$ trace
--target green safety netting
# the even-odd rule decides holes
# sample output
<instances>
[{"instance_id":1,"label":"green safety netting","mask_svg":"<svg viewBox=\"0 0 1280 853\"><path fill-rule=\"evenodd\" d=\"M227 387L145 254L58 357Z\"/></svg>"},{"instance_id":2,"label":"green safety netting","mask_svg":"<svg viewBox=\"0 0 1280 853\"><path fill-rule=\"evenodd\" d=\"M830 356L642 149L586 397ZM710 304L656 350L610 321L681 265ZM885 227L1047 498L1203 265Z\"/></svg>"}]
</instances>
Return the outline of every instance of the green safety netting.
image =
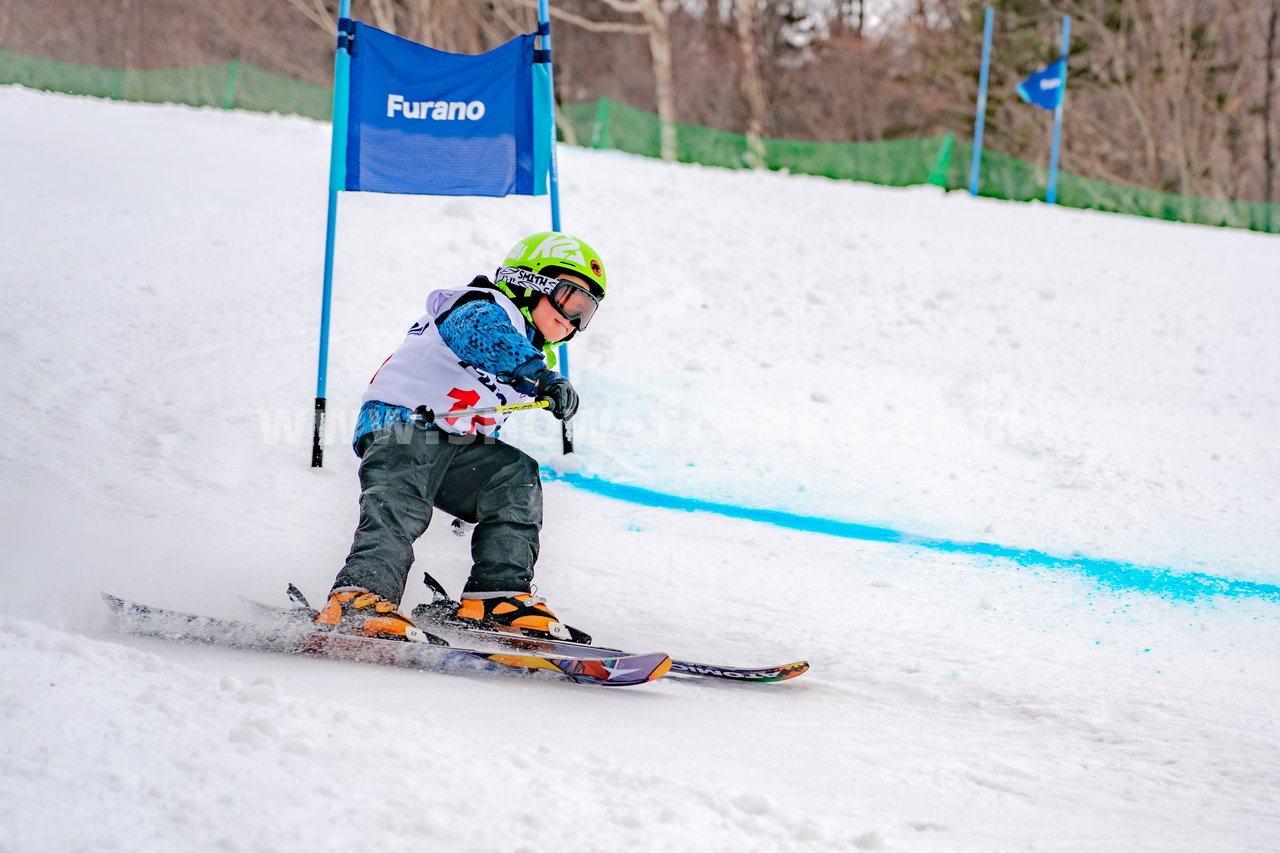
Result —
<instances>
[{"instance_id":1,"label":"green safety netting","mask_svg":"<svg viewBox=\"0 0 1280 853\"><path fill-rule=\"evenodd\" d=\"M876 142L846 143L774 139L752 140L746 136L677 122L675 126L675 158L681 161L728 168L766 168L895 186L931 184L950 190L967 189L972 146L952 135ZM203 67L157 70L110 69L52 61L0 49L0 84L17 84L39 89L133 101L167 102L296 114L327 120L331 114L332 88L298 81L236 62ZM1202 224L1280 233L1280 205L1182 196L1059 173L1056 202L1061 205ZM658 116L603 97L597 102L562 105L558 115L562 138L576 145L614 149L651 157L662 156L661 123ZM1026 201L1045 198L1048 166L1033 164L986 149L983 153L979 194L995 198Z\"/></svg>"},{"instance_id":2,"label":"green safety netting","mask_svg":"<svg viewBox=\"0 0 1280 853\"><path fill-rule=\"evenodd\" d=\"M676 160L730 168L748 168L757 163L768 168L897 186L929 183L944 184L952 141L951 136L864 143L839 143L761 138L754 147L747 136L676 122ZM562 108L562 122L571 126L576 143L598 148L610 148L653 157L661 156L661 124L657 116L605 98L593 103L567 105Z\"/></svg>"},{"instance_id":3,"label":"green safety netting","mask_svg":"<svg viewBox=\"0 0 1280 853\"><path fill-rule=\"evenodd\" d=\"M898 186L932 184L951 190L968 189L972 144L947 136L877 142L843 143L769 139L761 140L766 168ZM1059 171L1056 202L1064 206L1130 214L1169 220L1280 233L1280 205L1194 197L1105 182ZM577 143L657 157L661 154L659 117L607 99L595 103L564 106L562 120L571 125ZM1022 202L1045 199L1049 168L983 149L979 195ZM752 164L749 138L743 135L676 123L676 160L743 169Z\"/></svg>"},{"instance_id":4,"label":"green safety netting","mask_svg":"<svg viewBox=\"0 0 1280 853\"><path fill-rule=\"evenodd\" d=\"M1241 228L1280 234L1280 204L1205 198L1157 191L1093 179L1059 171L1056 202L1064 206L1136 215L1172 221ZM1048 164L1033 164L984 148L982 155L979 195L995 198L1024 201L1045 199L1049 175ZM969 142L955 141L946 185L950 190L967 188L973 148Z\"/></svg>"},{"instance_id":5,"label":"green safety netting","mask_svg":"<svg viewBox=\"0 0 1280 853\"><path fill-rule=\"evenodd\" d=\"M322 119L331 117L332 88L305 83L245 65L237 61L203 67L150 70L100 68L32 57L0 49L0 84L18 84L37 89L131 101L172 103L297 114Z\"/></svg>"}]
</instances>

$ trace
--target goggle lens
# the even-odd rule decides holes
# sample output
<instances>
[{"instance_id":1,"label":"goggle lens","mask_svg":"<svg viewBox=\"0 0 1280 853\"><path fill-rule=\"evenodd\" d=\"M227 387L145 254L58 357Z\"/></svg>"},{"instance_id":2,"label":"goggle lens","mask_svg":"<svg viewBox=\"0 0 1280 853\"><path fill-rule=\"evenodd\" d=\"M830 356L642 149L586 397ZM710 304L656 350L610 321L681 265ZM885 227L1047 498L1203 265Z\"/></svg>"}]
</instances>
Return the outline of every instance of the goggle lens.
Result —
<instances>
[{"instance_id":1,"label":"goggle lens","mask_svg":"<svg viewBox=\"0 0 1280 853\"><path fill-rule=\"evenodd\" d=\"M585 330L598 307L599 302L596 296L582 287L571 282L560 280L551 295L552 303L563 317L567 320L579 331Z\"/></svg>"}]
</instances>

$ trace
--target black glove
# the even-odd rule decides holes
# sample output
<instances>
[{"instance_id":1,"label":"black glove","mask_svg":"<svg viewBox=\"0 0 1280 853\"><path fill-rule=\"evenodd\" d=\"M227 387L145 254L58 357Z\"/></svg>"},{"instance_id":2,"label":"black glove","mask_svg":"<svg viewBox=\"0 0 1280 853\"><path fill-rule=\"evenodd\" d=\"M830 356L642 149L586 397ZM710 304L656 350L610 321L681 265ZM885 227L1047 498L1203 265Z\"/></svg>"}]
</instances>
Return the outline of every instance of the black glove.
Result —
<instances>
[{"instance_id":1,"label":"black glove","mask_svg":"<svg viewBox=\"0 0 1280 853\"><path fill-rule=\"evenodd\" d=\"M537 381L536 388L536 399L540 401L547 400L549 404L548 409L556 418L567 421L573 417L578 409L579 399L577 392L566 378L552 370L546 370Z\"/></svg>"}]
</instances>

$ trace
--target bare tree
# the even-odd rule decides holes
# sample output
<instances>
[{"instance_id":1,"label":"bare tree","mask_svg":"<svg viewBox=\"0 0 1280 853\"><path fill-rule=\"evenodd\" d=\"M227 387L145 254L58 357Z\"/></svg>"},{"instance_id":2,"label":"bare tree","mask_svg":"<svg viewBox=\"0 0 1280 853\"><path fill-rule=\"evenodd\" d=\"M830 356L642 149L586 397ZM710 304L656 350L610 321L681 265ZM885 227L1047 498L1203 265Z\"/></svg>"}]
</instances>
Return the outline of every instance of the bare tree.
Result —
<instances>
[{"instance_id":1,"label":"bare tree","mask_svg":"<svg viewBox=\"0 0 1280 853\"><path fill-rule=\"evenodd\" d=\"M742 57L742 70L740 76L740 84L743 96L748 106L748 118L746 132L748 144L748 164L754 168L764 167L765 163L764 141L767 105L760 65L760 48L758 43L756 21L759 0L737 0L737 31Z\"/></svg>"},{"instance_id":2,"label":"bare tree","mask_svg":"<svg viewBox=\"0 0 1280 853\"><path fill-rule=\"evenodd\" d=\"M1242 128L1250 96L1250 84L1257 79L1250 57L1262 52L1255 49L1256 27L1248 0L1183 0L1176 5L1150 0L1069 0L1061 5L1072 14L1080 39L1087 45L1079 57L1086 85L1075 89L1073 119L1082 120L1087 139L1101 142L1095 166L1111 174L1130 174L1146 185L1190 195L1222 196L1242 192L1232 174L1249 155Z\"/></svg>"},{"instance_id":3,"label":"bare tree","mask_svg":"<svg viewBox=\"0 0 1280 853\"><path fill-rule=\"evenodd\" d=\"M673 51L670 30L670 19L663 0L603 0L606 4L616 11L629 14L640 14L644 19L655 80L655 94L660 124L660 139L661 155L664 160L675 160L677 156L677 142L676 125L677 117Z\"/></svg>"},{"instance_id":4,"label":"bare tree","mask_svg":"<svg viewBox=\"0 0 1280 853\"><path fill-rule=\"evenodd\" d=\"M1273 203L1277 201L1275 193L1275 147L1272 136L1272 106L1275 92L1277 53L1277 20L1280 15L1280 0L1273 0L1270 6L1266 27L1265 80L1261 117L1263 132L1264 182L1263 200Z\"/></svg>"},{"instance_id":5,"label":"bare tree","mask_svg":"<svg viewBox=\"0 0 1280 853\"><path fill-rule=\"evenodd\" d=\"M670 17L663 0L602 0L609 10L624 15L639 15L644 23L612 20L569 11L552 5L550 11L553 17L591 33L644 34L647 39L654 80L655 99L660 122L660 144L661 156L669 161L677 158L676 124L677 119L674 53L670 29ZM522 5L536 7L536 0L515 0Z\"/></svg>"}]
</instances>

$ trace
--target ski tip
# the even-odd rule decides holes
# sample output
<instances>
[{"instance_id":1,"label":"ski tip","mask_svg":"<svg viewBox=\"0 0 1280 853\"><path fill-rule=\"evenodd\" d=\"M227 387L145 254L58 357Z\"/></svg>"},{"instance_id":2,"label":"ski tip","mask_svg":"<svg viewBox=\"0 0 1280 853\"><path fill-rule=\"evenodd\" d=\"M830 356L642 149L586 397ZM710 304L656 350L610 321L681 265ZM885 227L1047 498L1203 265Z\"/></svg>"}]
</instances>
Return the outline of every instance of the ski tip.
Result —
<instances>
[{"instance_id":1,"label":"ski tip","mask_svg":"<svg viewBox=\"0 0 1280 853\"><path fill-rule=\"evenodd\" d=\"M587 683L595 683L605 686L628 686L652 682L666 675L671 669L673 661L670 656L664 653L648 653L621 656L611 660L601 661L608 674L602 676L601 672L590 666L574 674L580 677L574 679Z\"/></svg>"},{"instance_id":2,"label":"ski tip","mask_svg":"<svg viewBox=\"0 0 1280 853\"><path fill-rule=\"evenodd\" d=\"M810 665L808 661L800 661L779 667L779 674L777 680L782 681L797 677L809 671Z\"/></svg>"},{"instance_id":3,"label":"ski tip","mask_svg":"<svg viewBox=\"0 0 1280 853\"><path fill-rule=\"evenodd\" d=\"M305 596L295 584L289 582L286 592L288 597L296 607L310 609L309 603Z\"/></svg>"},{"instance_id":4,"label":"ski tip","mask_svg":"<svg viewBox=\"0 0 1280 853\"><path fill-rule=\"evenodd\" d=\"M647 681L653 681L665 675L670 671L673 662L670 656L666 656L664 661L651 673Z\"/></svg>"},{"instance_id":5,"label":"ski tip","mask_svg":"<svg viewBox=\"0 0 1280 853\"><path fill-rule=\"evenodd\" d=\"M810 666L807 661L802 661L769 667L755 668L729 667L678 660L673 662L672 672L682 675L717 678L746 683L768 683L788 680L800 676L809 670Z\"/></svg>"}]
</instances>

